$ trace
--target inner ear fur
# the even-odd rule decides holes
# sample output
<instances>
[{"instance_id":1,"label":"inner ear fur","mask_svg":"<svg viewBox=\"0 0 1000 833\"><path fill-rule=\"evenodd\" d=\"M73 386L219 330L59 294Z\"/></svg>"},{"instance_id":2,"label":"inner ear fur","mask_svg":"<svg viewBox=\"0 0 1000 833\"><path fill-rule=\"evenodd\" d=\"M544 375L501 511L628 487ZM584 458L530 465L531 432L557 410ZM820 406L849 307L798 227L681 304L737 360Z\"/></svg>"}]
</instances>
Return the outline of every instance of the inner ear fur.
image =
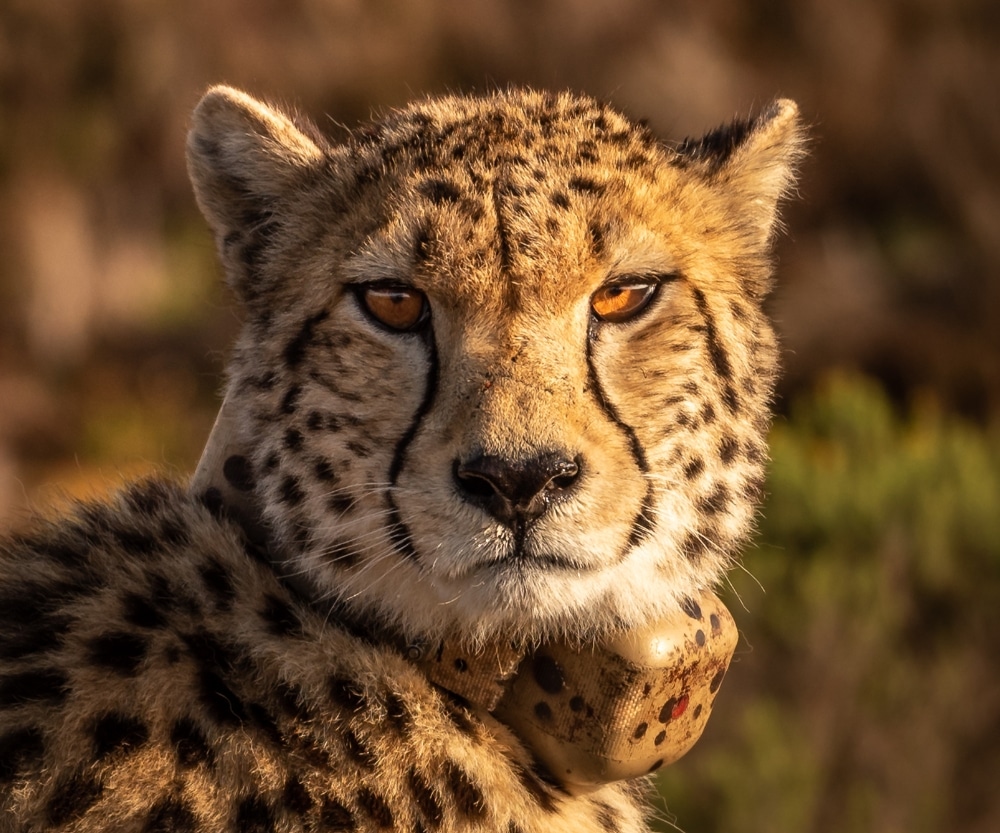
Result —
<instances>
[{"instance_id":1,"label":"inner ear fur","mask_svg":"<svg viewBox=\"0 0 1000 833\"><path fill-rule=\"evenodd\" d=\"M231 283L244 298L252 292L246 261L248 251L255 251L259 243L255 238L266 235L271 218L279 204L294 191L308 173L325 162L326 148L315 129L301 128L287 116L244 93L226 86L214 86L206 93L194 111L187 142L188 169L198 204L214 233Z\"/></svg>"},{"instance_id":2,"label":"inner ear fur","mask_svg":"<svg viewBox=\"0 0 1000 833\"><path fill-rule=\"evenodd\" d=\"M796 103L786 99L778 99L755 118L739 121L712 131L698 140L686 140L677 150L684 164L700 170L713 188L722 192L731 203L733 215L739 217L749 244L763 250L768 249L778 222L778 201L793 187L798 165L805 153L805 133Z\"/></svg>"}]
</instances>

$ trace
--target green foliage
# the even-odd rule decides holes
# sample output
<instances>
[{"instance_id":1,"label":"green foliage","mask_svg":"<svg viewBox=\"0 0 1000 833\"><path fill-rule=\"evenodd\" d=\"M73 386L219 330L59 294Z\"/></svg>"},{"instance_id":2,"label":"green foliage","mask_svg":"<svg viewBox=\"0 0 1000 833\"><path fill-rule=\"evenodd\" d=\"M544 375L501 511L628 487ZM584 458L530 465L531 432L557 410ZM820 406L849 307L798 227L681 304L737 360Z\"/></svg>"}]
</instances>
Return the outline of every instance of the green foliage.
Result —
<instances>
[{"instance_id":1,"label":"green foliage","mask_svg":"<svg viewBox=\"0 0 1000 833\"><path fill-rule=\"evenodd\" d=\"M844 831L977 831L1000 810L1000 802L990 775L1000 764L1000 678L995 664L1000 648L1000 436L941 413L931 401L919 402L902 418L875 383L838 375L795 404L789 418L775 426L771 437L772 465L759 545L745 556L746 573L734 575L731 603L750 649L739 649L703 748L661 776L660 789L679 827L692 833Z\"/></svg>"}]
</instances>

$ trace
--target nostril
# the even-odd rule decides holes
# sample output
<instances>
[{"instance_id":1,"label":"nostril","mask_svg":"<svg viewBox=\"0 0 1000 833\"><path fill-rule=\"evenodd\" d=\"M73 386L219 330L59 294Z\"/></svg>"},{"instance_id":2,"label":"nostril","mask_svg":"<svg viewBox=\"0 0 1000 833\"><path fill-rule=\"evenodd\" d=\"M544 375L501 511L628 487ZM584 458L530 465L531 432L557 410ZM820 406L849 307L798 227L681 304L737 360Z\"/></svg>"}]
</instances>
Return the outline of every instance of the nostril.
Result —
<instances>
[{"instance_id":1,"label":"nostril","mask_svg":"<svg viewBox=\"0 0 1000 833\"><path fill-rule=\"evenodd\" d=\"M456 460L453 467L453 473L460 490L471 497L490 498L496 494L496 489L488 476L462 465Z\"/></svg>"},{"instance_id":2,"label":"nostril","mask_svg":"<svg viewBox=\"0 0 1000 833\"><path fill-rule=\"evenodd\" d=\"M564 491L574 485L579 475L580 468L578 462L574 461L560 461L558 468L558 473L554 474L545 486L548 491Z\"/></svg>"},{"instance_id":3,"label":"nostril","mask_svg":"<svg viewBox=\"0 0 1000 833\"><path fill-rule=\"evenodd\" d=\"M567 455L555 452L547 452L527 460L509 460L495 455L478 455L465 462L454 461L453 473L456 486L463 499L480 507L505 524L535 519L543 514L552 502L565 494L578 481L581 469L579 459L567 459Z\"/></svg>"}]
</instances>

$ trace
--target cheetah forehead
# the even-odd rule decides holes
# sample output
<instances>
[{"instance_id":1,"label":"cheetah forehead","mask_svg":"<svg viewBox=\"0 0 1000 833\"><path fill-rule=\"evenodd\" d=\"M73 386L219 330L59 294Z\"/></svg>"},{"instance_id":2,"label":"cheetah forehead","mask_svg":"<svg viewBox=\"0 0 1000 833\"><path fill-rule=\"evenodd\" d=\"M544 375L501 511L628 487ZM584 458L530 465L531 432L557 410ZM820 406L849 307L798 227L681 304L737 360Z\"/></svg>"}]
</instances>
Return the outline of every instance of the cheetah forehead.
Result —
<instances>
[{"instance_id":1,"label":"cheetah forehead","mask_svg":"<svg viewBox=\"0 0 1000 833\"><path fill-rule=\"evenodd\" d=\"M658 142L646 126L632 122L609 106L579 95L513 90L482 97L445 97L417 103L356 129L344 143L332 146L306 120L290 118L226 87L210 90L196 111L189 140L189 165L199 203L216 232L231 284L246 302L295 287L287 272L302 271L304 253L312 252L317 270L325 268L328 278L344 277L337 262L364 253L369 270L383 269L389 278L432 260L431 276L446 279L459 271L470 286L469 276L488 271L522 281L585 273L590 259L601 261L599 271L663 269L672 256L718 251L729 259L760 256L775 225L775 202L788 187L803 143L795 106L781 101L757 117L673 146ZM757 295L766 289L766 263L741 268ZM700 263L704 275L727 271ZM720 238L705 246L705 234Z\"/></svg>"}]
</instances>

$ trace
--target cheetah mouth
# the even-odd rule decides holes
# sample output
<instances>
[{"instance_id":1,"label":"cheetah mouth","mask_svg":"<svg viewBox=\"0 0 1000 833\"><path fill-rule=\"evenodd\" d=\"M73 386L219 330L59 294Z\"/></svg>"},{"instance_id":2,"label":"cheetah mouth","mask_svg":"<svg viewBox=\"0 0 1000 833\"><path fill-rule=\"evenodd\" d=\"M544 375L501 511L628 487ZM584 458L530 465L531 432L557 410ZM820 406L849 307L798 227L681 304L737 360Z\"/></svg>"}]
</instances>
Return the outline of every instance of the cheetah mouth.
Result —
<instances>
[{"instance_id":1,"label":"cheetah mouth","mask_svg":"<svg viewBox=\"0 0 1000 833\"><path fill-rule=\"evenodd\" d=\"M594 566L574 557L546 552L537 554L528 552L522 544L513 548L511 552L504 554L497 554L478 560L470 565L465 572L472 573L483 571L494 573L513 573L520 574L537 571L563 571L590 572L594 570Z\"/></svg>"}]
</instances>

